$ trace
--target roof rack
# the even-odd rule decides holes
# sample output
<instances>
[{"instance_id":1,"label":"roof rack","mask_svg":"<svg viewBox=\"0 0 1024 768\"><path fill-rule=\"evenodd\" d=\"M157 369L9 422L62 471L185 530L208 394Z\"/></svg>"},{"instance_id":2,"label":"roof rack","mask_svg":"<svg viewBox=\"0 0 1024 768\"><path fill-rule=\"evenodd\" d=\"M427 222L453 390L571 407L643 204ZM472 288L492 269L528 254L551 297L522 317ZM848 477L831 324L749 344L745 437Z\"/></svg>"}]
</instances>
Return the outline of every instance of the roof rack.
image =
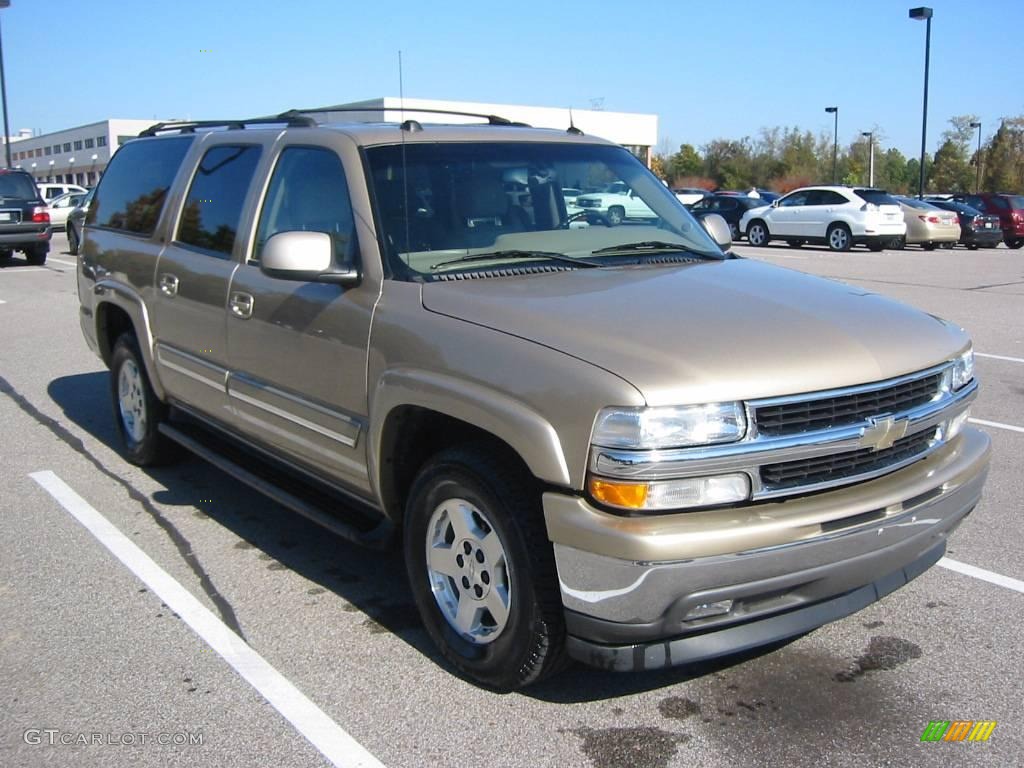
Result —
<instances>
[{"instance_id":1,"label":"roof rack","mask_svg":"<svg viewBox=\"0 0 1024 768\"><path fill-rule=\"evenodd\" d=\"M279 114L277 118L292 118L314 113L344 112L349 113L362 113L380 111L421 113L473 117L485 119L491 125L497 125L521 127L532 127L528 124L511 120L497 115L462 111L429 108L376 106L364 107L354 107L339 105L334 107L322 107L310 109L293 109Z\"/></svg>"},{"instance_id":2,"label":"roof rack","mask_svg":"<svg viewBox=\"0 0 1024 768\"><path fill-rule=\"evenodd\" d=\"M276 116L267 116L247 119L225 120L178 121L156 123L138 134L139 137L151 137L166 131L176 131L180 133L194 133L197 128L215 128L220 127L235 130L245 129L246 125L286 124L291 127L315 127L316 123L312 118L298 114L286 114Z\"/></svg>"}]
</instances>

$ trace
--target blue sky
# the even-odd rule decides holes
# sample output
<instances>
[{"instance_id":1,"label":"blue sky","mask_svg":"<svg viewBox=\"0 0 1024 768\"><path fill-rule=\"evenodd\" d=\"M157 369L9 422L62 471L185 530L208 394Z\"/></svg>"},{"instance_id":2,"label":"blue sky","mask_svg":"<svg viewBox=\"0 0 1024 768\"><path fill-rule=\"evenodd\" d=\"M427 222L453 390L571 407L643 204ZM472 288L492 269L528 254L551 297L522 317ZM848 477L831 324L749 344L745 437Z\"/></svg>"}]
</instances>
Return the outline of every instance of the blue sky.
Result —
<instances>
[{"instance_id":1,"label":"blue sky","mask_svg":"<svg viewBox=\"0 0 1024 768\"><path fill-rule=\"evenodd\" d=\"M344 2L340 0L12 0L12 7L0 11L12 133L23 127L51 131L109 117L228 118L398 94L397 50L403 50L405 96L585 108L601 97L605 109L657 113L661 138L699 146L714 138L755 136L763 126L785 125L832 133L832 120L823 107L838 104L840 143L878 126L886 144L913 156L919 152L925 25L906 16L911 3L894 0L723 0L659 2L461 2ZM970 113L980 115L987 138L1002 117L1024 113L1020 58L1024 0L934 0L928 151L933 151L950 115Z\"/></svg>"}]
</instances>

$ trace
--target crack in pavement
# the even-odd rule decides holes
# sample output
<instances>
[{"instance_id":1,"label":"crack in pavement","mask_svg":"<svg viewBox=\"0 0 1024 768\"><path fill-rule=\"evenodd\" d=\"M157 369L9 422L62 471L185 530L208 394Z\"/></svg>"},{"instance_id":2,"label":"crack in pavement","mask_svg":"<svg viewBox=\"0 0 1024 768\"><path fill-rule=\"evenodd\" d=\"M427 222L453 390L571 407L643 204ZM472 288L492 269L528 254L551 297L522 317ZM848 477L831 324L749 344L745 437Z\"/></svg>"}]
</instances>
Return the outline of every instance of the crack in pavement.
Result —
<instances>
[{"instance_id":1,"label":"crack in pavement","mask_svg":"<svg viewBox=\"0 0 1024 768\"><path fill-rule=\"evenodd\" d=\"M194 553L188 540L156 507L151 500L129 482L106 467L87 449L82 441L56 420L44 414L8 382L4 377L0 376L0 392L7 395L21 410L86 459L103 474L124 488L130 498L141 505L145 510L164 531L175 546L179 554L198 579L201 587L216 607L223 622L242 639L247 641L233 608L226 598L217 590L208 574Z\"/></svg>"}]
</instances>

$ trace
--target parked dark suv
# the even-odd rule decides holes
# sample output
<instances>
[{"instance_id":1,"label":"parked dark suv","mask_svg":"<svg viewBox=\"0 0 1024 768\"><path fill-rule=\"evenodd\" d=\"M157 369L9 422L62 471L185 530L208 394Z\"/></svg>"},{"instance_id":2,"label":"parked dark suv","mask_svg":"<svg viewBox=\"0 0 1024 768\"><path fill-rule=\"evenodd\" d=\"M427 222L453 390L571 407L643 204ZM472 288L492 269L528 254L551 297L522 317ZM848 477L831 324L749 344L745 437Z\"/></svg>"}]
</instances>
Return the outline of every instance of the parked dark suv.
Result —
<instances>
[{"instance_id":1,"label":"parked dark suv","mask_svg":"<svg viewBox=\"0 0 1024 768\"><path fill-rule=\"evenodd\" d=\"M991 193L953 195L953 199L962 202L987 214L998 216L1003 234L1003 239L1009 248L1018 249L1024 246L1024 195L1001 194Z\"/></svg>"},{"instance_id":2,"label":"parked dark suv","mask_svg":"<svg viewBox=\"0 0 1024 768\"><path fill-rule=\"evenodd\" d=\"M44 201L40 196L33 177L27 172L19 170L0 169L0 258L9 258L15 249L24 252L29 264L40 265L45 263L51 237L49 215Z\"/></svg>"}]
</instances>

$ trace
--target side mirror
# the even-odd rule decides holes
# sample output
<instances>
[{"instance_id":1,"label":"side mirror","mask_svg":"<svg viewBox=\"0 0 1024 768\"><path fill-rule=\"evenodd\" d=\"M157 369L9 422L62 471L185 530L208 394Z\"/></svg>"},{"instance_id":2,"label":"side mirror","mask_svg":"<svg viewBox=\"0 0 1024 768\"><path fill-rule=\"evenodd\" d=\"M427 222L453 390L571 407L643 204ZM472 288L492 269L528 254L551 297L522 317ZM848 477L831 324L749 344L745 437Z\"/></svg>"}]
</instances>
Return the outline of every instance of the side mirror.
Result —
<instances>
[{"instance_id":1,"label":"side mirror","mask_svg":"<svg viewBox=\"0 0 1024 768\"><path fill-rule=\"evenodd\" d=\"M705 216L701 217L700 222L704 228L720 248L724 251L728 250L732 244L732 236L730 228L728 224L724 218L718 214L711 213Z\"/></svg>"},{"instance_id":2,"label":"side mirror","mask_svg":"<svg viewBox=\"0 0 1024 768\"><path fill-rule=\"evenodd\" d=\"M779 207L779 205L780 199L776 199L770 202L771 207L775 208Z\"/></svg>"},{"instance_id":3,"label":"side mirror","mask_svg":"<svg viewBox=\"0 0 1024 768\"><path fill-rule=\"evenodd\" d=\"M339 267L335 265L334 246L331 235L323 232L288 231L277 233L267 240L260 257L260 268L263 273L274 278L297 281L330 283L345 286L354 286L360 282L361 276L355 267Z\"/></svg>"}]
</instances>

